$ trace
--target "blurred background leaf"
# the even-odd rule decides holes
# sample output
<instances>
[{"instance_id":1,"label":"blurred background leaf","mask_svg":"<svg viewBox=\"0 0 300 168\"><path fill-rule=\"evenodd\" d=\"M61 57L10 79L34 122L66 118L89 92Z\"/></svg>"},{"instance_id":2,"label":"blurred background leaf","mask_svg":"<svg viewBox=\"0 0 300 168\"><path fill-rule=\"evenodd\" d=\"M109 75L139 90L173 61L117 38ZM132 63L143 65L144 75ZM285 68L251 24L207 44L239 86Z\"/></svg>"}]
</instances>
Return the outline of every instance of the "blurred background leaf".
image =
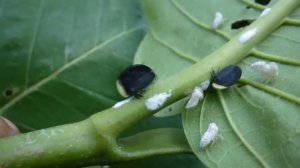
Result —
<instances>
[{"instance_id":1,"label":"blurred background leaf","mask_svg":"<svg viewBox=\"0 0 300 168\"><path fill-rule=\"evenodd\" d=\"M0 93L0 114L6 117L16 124L23 131L29 131L82 120L94 113L109 107L121 98L115 88L115 81L119 73L132 63L132 59L137 47L144 35L144 31L141 26L142 16L140 9L139 1L107 1L93 0L89 1L71 0L62 1L58 0L35 0L25 1L17 0L15 1L1 1L0 21L1 25L0 38Z\"/></svg>"}]
</instances>

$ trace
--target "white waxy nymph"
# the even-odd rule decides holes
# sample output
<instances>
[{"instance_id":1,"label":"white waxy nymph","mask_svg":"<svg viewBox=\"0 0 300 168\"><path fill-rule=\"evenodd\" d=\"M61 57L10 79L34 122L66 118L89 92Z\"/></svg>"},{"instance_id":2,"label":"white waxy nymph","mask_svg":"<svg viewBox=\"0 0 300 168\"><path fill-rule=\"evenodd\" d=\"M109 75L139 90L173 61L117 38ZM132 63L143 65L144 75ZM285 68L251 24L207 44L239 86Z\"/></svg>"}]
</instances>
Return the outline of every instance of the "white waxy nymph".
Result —
<instances>
[{"instance_id":1,"label":"white waxy nymph","mask_svg":"<svg viewBox=\"0 0 300 168\"><path fill-rule=\"evenodd\" d=\"M168 97L169 97L173 94L171 94L171 90L167 91L169 92L165 92L157 94L156 94L153 96L149 98L145 101L145 104L147 108L149 111L153 111L158 109L164 104Z\"/></svg>"},{"instance_id":2,"label":"white waxy nymph","mask_svg":"<svg viewBox=\"0 0 300 168\"><path fill-rule=\"evenodd\" d=\"M193 108L194 107L198 105L196 104L200 103L198 102L202 100L204 96L203 95L203 90L199 87L195 87L192 92L188 101L185 107L187 109Z\"/></svg>"},{"instance_id":3,"label":"white waxy nymph","mask_svg":"<svg viewBox=\"0 0 300 168\"><path fill-rule=\"evenodd\" d=\"M265 16L269 14L271 10L271 8L268 8L264 9L262 13L261 13L259 17L261 17Z\"/></svg>"},{"instance_id":4,"label":"white waxy nymph","mask_svg":"<svg viewBox=\"0 0 300 168\"><path fill-rule=\"evenodd\" d=\"M217 123L210 123L208 128L201 138L200 143L200 147L201 149L205 147L210 144L210 143L215 141L218 135L218 128L216 124Z\"/></svg>"},{"instance_id":5,"label":"white waxy nymph","mask_svg":"<svg viewBox=\"0 0 300 168\"><path fill-rule=\"evenodd\" d=\"M257 28L252 28L254 29L251 29L242 34L239 38L239 42L243 44L245 43L255 36L257 31Z\"/></svg>"},{"instance_id":6,"label":"white waxy nymph","mask_svg":"<svg viewBox=\"0 0 300 168\"><path fill-rule=\"evenodd\" d=\"M200 102L199 101L203 100L204 95L203 92L205 90L209 87L210 83L210 82L211 81L207 80L203 82L198 86L196 86L190 94L189 97L189 99L185 107L187 109L194 108L192 107L198 106L196 105Z\"/></svg>"},{"instance_id":7,"label":"white waxy nymph","mask_svg":"<svg viewBox=\"0 0 300 168\"><path fill-rule=\"evenodd\" d=\"M124 100L120 101L115 104L114 105L112 108L118 108L128 103L132 100L132 97L131 97L129 98L128 98Z\"/></svg>"},{"instance_id":8,"label":"white waxy nymph","mask_svg":"<svg viewBox=\"0 0 300 168\"><path fill-rule=\"evenodd\" d=\"M205 80L207 81L202 82L199 86L203 91L207 90L210 84L210 80Z\"/></svg>"},{"instance_id":9,"label":"white waxy nymph","mask_svg":"<svg viewBox=\"0 0 300 168\"><path fill-rule=\"evenodd\" d=\"M216 12L215 15L214 22L213 20L212 28L216 29L220 27L220 25L221 27L224 21L224 19L222 13L218 12Z\"/></svg>"},{"instance_id":10,"label":"white waxy nymph","mask_svg":"<svg viewBox=\"0 0 300 168\"><path fill-rule=\"evenodd\" d=\"M253 63L250 66L251 68L256 70L260 72L270 78L277 76L278 76L278 65L274 62L257 61Z\"/></svg>"}]
</instances>

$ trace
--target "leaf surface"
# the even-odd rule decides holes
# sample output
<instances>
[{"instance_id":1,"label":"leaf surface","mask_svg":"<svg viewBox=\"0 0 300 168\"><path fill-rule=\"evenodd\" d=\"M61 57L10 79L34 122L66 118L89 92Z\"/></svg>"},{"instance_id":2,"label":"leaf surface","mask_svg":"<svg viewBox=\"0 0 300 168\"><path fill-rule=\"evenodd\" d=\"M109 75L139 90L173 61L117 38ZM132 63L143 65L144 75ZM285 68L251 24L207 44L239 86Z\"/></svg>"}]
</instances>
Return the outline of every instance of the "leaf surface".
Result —
<instances>
[{"instance_id":1,"label":"leaf surface","mask_svg":"<svg viewBox=\"0 0 300 168\"><path fill-rule=\"evenodd\" d=\"M297 75L300 69L299 49L298 45L300 25L299 7L294 12L284 20L282 25L267 38L250 51L247 57L239 63L243 71L241 84L227 90L218 92L212 89L205 92L205 99L194 109L187 111L182 107L178 112L183 111L183 125L188 140L194 152L209 167L294 167L299 164L299 152L300 144L297 140L299 136L299 116L300 97L299 86L300 81ZM135 57L135 62L148 64L158 75L158 81L162 82L166 78L199 61L223 45L244 29L231 30L231 24L237 20L258 18L264 7L247 0L235 1L184 1L176 0L162 1L144 0L143 6L149 27L149 32L141 44ZM279 69L279 75L265 83L266 77L255 69L251 69L249 65L256 61L277 62ZM219 128L219 134L224 138L219 138L216 142L203 150L199 148L199 140L211 122L216 122ZM215 12L221 12L225 19L223 24L217 31L211 28ZM268 7L273 7L278 1L273 0ZM163 110L159 115L167 115ZM187 88L187 92L194 88Z\"/></svg>"},{"instance_id":2,"label":"leaf surface","mask_svg":"<svg viewBox=\"0 0 300 168\"><path fill-rule=\"evenodd\" d=\"M0 54L1 58L0 67L0 114L8 118L15 123L24 131L33 130L82 120L94 113L109 107L120 98L115 88L115 81L120 72L130 64L136 49L144 33L140 25L141 15L138 1L101 1L97 0L87 1L34 0L30 1L6 1L2 0L0 10L1 35L0 44Z\"/></svg>"}]
</instances>

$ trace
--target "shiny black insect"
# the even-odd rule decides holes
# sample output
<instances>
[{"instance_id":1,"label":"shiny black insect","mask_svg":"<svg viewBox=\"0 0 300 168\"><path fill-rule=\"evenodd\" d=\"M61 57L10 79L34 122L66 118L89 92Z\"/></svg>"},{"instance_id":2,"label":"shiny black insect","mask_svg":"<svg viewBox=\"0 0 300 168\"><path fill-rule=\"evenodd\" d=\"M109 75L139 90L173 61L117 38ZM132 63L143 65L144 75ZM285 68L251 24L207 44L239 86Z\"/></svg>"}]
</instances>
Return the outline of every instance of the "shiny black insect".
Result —
<instances>
[{"instance_id":1,"label":"shiny black insect","mask_svg":"<svg viewBox=\"0 0 300 168\"><path fill-rule=\"evenodd\" d=\"M256 3L263 5L268 5L269 4L271 0L255 0L255 4Z\"/></svg>"},{"instance_id":2,"label":"shiny black insect","mask_svg":"<svg viewBox=\"0 0 300 168\"><path fill-rule=\"evenodd\" d=\"M220 71L216 73L213 71L211 76L212 86L216 89L225 89L235 84L240 78L242 74L242 71L240 67L232 65L230 65L224 68Z\"/></svg>"},{"instance_id":3,"label":"shiny black insect","mask_svg":"<svg viewBox=\"0 0 300 168\"><path fill-rule=\"evenodd\" d=\"M231 24L231 29L238 29L244 27L245 27L251 24L254 20L246 19L242 20L239 20Z\"/></svg>"},{"instance_id":4,"label":"shiny black insect","mask_svg":"<svg viewBox=\"0 0 300 168\"><path fill-rule=\"evenodd\" d=\"M125 97L132 96L138 98L142 97L141 93L143 92L146 87L148 87L155 78L155 73L150 68L145 65L139 64L135 65L133 65L124 70L119 76L116 83L117 87L118 90L121 95Z\"/></svg>"}]
</instances>

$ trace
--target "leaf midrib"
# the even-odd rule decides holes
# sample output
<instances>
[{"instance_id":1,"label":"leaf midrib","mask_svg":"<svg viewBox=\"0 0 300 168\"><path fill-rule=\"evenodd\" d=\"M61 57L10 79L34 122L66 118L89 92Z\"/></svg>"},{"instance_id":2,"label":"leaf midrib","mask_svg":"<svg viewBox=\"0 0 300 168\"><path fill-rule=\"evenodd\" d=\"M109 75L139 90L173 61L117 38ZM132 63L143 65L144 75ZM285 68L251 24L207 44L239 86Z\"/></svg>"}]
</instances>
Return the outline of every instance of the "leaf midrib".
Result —
<instances>
[{"instance_id":1,"label":"leaf midrib","mask_svg":"<svg viewBox=\"0 0 300 168\"><path fill-rule=\"evenodd\" d=\"M64 65L63 66L52 73L50 74L46 77L30 87L17 96L6 104L0 109L0 115L2 115L5 110L12 106L26 96L32 92L38 89L38 88L46 83L51 80L55 78L61 73L73 65L79 62L93 53L98 50L112 42L124 36L134 32L140 29L139 27L136 27L123 31L113 36L102 43L92 48L86 52L82 54L78 57Z\"/></svg>"}]
</instances>

